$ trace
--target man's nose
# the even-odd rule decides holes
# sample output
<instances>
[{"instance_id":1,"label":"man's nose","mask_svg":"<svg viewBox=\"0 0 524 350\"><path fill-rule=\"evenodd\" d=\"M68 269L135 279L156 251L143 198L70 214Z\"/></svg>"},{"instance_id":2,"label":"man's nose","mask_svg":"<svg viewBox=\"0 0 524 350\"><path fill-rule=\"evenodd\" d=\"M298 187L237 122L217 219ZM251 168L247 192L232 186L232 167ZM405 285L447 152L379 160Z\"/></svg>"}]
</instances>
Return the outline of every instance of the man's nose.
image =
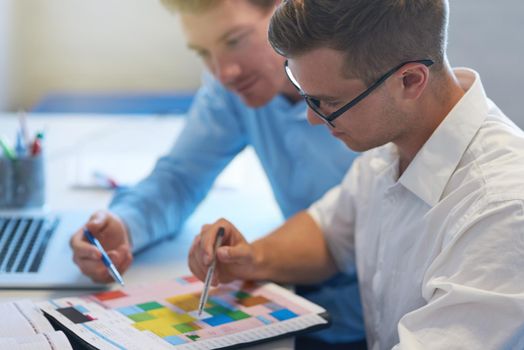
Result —
<instances>
[{"instance_id":1,"label":"man's nose","mask_svg":"<svg viewBox=\"0 0 524 350\"><path fill-rule=\"evenodd\" d=\"M241 73L241 68L239 64L233 61L216 59L218 60L215 60L213 70L217 79L223 84L227 86L229 84L233 82L238 78Z\"/></svg>"}]
</instances>

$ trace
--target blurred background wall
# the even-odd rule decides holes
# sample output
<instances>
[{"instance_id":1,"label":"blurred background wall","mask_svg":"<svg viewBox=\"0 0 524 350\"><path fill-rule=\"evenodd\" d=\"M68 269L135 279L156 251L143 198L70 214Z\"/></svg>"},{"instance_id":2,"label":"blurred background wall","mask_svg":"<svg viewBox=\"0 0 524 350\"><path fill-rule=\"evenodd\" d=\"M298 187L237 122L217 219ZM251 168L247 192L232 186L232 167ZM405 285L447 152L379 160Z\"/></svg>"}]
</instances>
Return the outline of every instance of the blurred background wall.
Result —
<instances>
[{"instance_id":1,"label":"blurred background wall","mask_svg":"<svg viewBox=\"0 0 524 350\"><path fill-rule=\"evenodd\" d=\"M12 29L13 29L12 22L12 1L4 0L0 0L0 111L7 109L12 99L13 88L11 72L13 71L12 63L11 59L14 51L11 47L11 39L13 38Z\"/></svg>"},{"instance_id":2,"label":"blurred background wall","mask_svg":"<svg viewBox=\"0 0 524 350\"><path fill-rule=\"evenodd\" d=\"M0 108L12 110L20 108L30 109L45 94L56 91L112 92L193 90L197 87L202 66L196 57L186 49L177 18L163 9L158 0L0 0ZM449 55L451 64L472 67L479 71L488 93L514 121L524 128L524 114L517 104L524 96L521 85L524 80L524 20L524 2L520 0L450 0L451 18L449 45Z\"/></svg>"},{"instance_id":3,"label":"blurred background wall","mask_svg":"<svg viewBox=\"0 0 524 350\"><path fill-rule=\"evenodd\" d=\"M522 128L524 128L524 112L521 102L524 98L524 0L505 0L501 1L487 0L450 0L450 20L448 53L450 61L453 66L465 66L473 68L479 72L488 96L513 120Z\"/></svg>"},{"instance_id":4,"label":"blurred background wall","mask_svg":"<svg viewBox=\"0 0 524 350\"><path fill-rule=\"evenodd\" d=\"M10 67L15 71L19 85L9 103L9 107L28 109L45 94L53 91L118 92L141 91L161 91L177 89L186 90L198 87L202 64L186 48L176 16L166 11L157 0L0 0L4 3L12 3L16 66Z\"/></svg>"}]
</instances>

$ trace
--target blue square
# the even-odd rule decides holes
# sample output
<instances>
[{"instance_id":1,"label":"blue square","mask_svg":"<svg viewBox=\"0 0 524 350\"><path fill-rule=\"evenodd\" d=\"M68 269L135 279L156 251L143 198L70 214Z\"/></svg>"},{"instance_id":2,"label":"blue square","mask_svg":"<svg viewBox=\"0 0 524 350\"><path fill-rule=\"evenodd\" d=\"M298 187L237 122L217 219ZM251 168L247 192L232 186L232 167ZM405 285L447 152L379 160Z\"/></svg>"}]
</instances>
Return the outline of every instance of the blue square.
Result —
<instances>
[{"instance_id":1,"label":"blue square","mask_svg":"<svg viewBox=\"0 0 524 350\"><path fill-rule=\"evenodd\" d=\"M273 323L268 319L263 316L259 315L260 316L255 317L266 325Z\"/></svg>"},{"instance_id":2,"label":"blue square","mask_svg":"<svg viewBox=\"0 0 524 350\"><path fill-rule=\"evenodd\" d=\"M173 345L178 345L187 343L183 339L177 336L168 336L163 338L164 340Z\"/></svg>"},{"instance_id":3,"label":"blue square","mask_svg":"<svg viewBox=\"0 0 524 350\"><path fill-rule=\"evenodd\" d=\"M118 311L124 315L127 316L139 313L143 313L145 311L135 306L127 306L129 307L125 307L117 308Z\"/></svg>"},{"instance_id":4,"label":"blue square","mask_svg":"<svg viewBox=\"0 0 524 350\"><path fill-rule=\"evenodd\" d=\"M85 306L81 305L75 305L74 308L81 313L85 314L89 313L89 312Z\"/></svg>"},{"instance_id":5,"label":"blue square","mask_svg":"<svg viewBox=\"0 0 524 350\"><path fill-rule=\"evenodd\" d=\"M298 315L287 309L280 309L282 310L275 311L269 314L280 321L282 321L290 319L298 316Z\"/></svg>"},{"instance_id":6,"label":"blue square","mask_svg":"<svg viewBox=\"0 0 524 350\"><path fill-rule=\"evenodd\" d=\"M201 321L205 322L211 326L215 327L224 324L229 323L234 321L234 319L224 314L220 314L220 315L213 316L213 317L201 320Z\"/></svg>"}]
</instances>

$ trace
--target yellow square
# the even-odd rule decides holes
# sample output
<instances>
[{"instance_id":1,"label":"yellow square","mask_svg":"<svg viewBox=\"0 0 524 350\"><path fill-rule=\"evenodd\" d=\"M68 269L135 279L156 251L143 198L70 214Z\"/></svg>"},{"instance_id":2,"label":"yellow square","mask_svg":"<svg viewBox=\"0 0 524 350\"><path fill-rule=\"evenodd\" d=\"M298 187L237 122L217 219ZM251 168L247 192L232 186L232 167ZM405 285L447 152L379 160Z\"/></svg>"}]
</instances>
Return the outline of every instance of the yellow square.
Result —
<instances>
[{"instance_id":1,"label":"yellow square","mask_svg":"<svg viewBox=\"0 0 524 350\"><path fill-rule=\"evenodd\" d=\"M168 302L174 305L187 312L198 310L199 300L195 295L187 294L186 295L182 295L176 296L166 299Z\"/></svg>"},{"instance_id":2,"label":"yellow square","mask_svg":"<svg viewBox=\"0 0 524 350\"><path fill-rule=\"evenodd\" d=\"M142 331L147 330L148 330L152 332L161 337L164 337L173 335L177 335L181 334L177 329L169 325L164 324L160 323L156 324L152 324L144 325L144 322L140 323L133 324L133 326L137 329Z\"/></svg>"},{"instance_id":3,"label":"yellow square","mask_svg":"<svg viewBox=\"0 0 524 350\"><path fill-rule=\"evenodd\" d=\"M160 309L149 310L148 313L156 317L157 318L161 318L168 317L175 312L167 308L158 308Z\"/></svg>"}]
</instances>

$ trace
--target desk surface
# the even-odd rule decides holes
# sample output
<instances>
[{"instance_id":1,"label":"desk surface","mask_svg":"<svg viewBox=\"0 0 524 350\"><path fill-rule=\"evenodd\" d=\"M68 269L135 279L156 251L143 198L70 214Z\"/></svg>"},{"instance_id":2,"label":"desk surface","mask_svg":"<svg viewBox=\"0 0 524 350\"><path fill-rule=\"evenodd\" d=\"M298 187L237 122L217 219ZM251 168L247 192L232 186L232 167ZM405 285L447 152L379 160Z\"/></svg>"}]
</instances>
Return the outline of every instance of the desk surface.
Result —
<instances>
[{"instance_id":1,"label":"desk surface","mask_svg":"<svg viewBox=\"0 0 524 350\"><path fill-rule=\"evenodd\" d=\"M106 208L113 192L107 190L90 190L74 188L70 180L72 169L79 159L110 156L116 159L128 157L132 154L152 167L154 159L167 152L183 126L184 119L176 116L150 117L143 118L119 116L79 115L40 115L27 117L31 131L45 130L46 182L47 189L46 210L77 210L90 211ZM215 221L219 217L229 218L252 240L270 231L281 223L282 218L254 152L248 148L232 162L216 182L212 191L189 219L180 234L174 239L154 247L137 256L132 266L125 275L126 284L153 282L190 273L187 264L187 254L193 238L203 224ZM86 293L80 291L25 290L0 290L0 300L4 301L23 298L41 300ZM12 115L0 113L0 130L9 137L15 134L18 120ZM252 349L293 349L293 339L286 339L281 341L255 347ZM255 181L261 186L248 186ZM140 170L147 173L150 169Z\"/></svg>"}]
</instances>

